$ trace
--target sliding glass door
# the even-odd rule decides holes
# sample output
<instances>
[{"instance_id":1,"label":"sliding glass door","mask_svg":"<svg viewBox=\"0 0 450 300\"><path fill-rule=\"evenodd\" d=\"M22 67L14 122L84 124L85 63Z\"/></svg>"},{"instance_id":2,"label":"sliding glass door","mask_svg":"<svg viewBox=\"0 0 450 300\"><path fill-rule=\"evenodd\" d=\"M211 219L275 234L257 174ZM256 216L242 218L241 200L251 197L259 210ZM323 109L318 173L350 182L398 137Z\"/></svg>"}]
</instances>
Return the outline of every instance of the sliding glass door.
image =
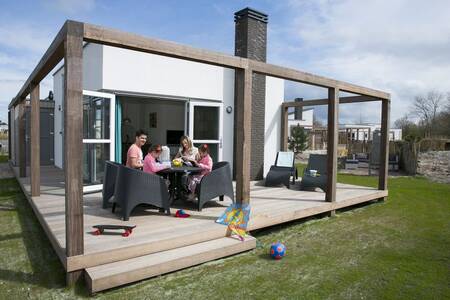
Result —
<instances>
[{"instance_id":1,"label":"sliding glass door","mask_svg":"<svg viewBox=\"0 0 450 300\"><path fill-rule=\"evenodd\" d=\"M221 161L222 159L222 119L223 115L222 110L222 103L216 103L203 101L189 101L189 135L192 139L194 145L198 147L202 144L208 144L210 150L210 154L214 162Z\"/></svg>"},{"instance_id":2,"label":"sliding glass door","mask_svg":"<svg viewBox=\"0 0 450 300\"><path fill-rule=\"evenodd\" d=\"M105 160L114 160L115 155L114 150L115 108L115 95L90 91L83 91L83 182L85 186L99 185L103 182Z\"/></svg>"}]
</instances>

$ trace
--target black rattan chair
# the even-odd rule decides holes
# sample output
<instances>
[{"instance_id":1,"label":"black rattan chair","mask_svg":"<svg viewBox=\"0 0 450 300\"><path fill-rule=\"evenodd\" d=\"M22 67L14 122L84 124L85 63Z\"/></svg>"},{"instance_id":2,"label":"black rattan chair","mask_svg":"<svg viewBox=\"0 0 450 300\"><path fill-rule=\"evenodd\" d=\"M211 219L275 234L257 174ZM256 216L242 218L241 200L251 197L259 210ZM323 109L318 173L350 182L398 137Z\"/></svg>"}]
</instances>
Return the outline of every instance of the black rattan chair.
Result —
<instances>
[{"instance_id":1,"label":"black rattan chair","mask_svg":"<svg viewBox=\"0 0 450 300\"><path fill-rule=\"evenodd\" d=\"M301 182L301 190L312 190L318 187L319 188L326 192L328 175L327 174L327 155L321 154L311 154L309 158L307 167L304 172ZM319 175L314 177L309 175L310 170L316 170Z\"/></svg>"},{"instance_id":2,"label":"black rattan chair","mask_svg":"<svg viewBox=\"0 0 450 300\"><path fill-rule=\"evenodd\" d=\"M203 177L200 183L196 188L196 192L198 196L198 211L201 211L204 204L217 197L222 201L223 201L224 196L228 196L234 204L234 192L232 184L232 179L230 166L228 162L218 162L213 164L212 171L208 174Z\"/></svg>"},{"instance_id":3,"label":"black rattan chair","mask_svg":"<svg viewBox=\"0 0 450 300\"><path fill-rule=\"evenodd\" d=\"M116 204L121 207L121 213L124 221L128 221L132 211L137 205L144 204L149 204L160 208L160 212L164 212L170 216L170 206L168 190L164 179L157 175L148 173L135 169L129 168L125 166L119 166L115 187L113 209L113 213L115 210Z\"/></svg>"},{"instance_id":4,"label":"black rattan chair","mask_svg":"<svg viewBox=\"0 0 450 300\"><path fill-rule=\"evenodd\" d=\"M295 180L299 177L295 165L295 156L293 152L278 152L276 157L275 164L271 166L265 180L265 186L269 187L270 186L277 186L283 184L288 188L290 188L290 179L292 176L292 184L295 184Z\"/></svg>"},{"instance_id":5,"label":"black rattan chair","mask_svg":"<svg viewBox=\"0 0 450 300\"><path fill-rule=\"evenodd\" d=\"M102 207L105 209L112 205L110 201L114 194L116 180L119 167L121 164L114 162L110 161L106 161L105 164L105 171L103 181L103 185L102 194L103 202Z\"/></svg>"}]
</instances>

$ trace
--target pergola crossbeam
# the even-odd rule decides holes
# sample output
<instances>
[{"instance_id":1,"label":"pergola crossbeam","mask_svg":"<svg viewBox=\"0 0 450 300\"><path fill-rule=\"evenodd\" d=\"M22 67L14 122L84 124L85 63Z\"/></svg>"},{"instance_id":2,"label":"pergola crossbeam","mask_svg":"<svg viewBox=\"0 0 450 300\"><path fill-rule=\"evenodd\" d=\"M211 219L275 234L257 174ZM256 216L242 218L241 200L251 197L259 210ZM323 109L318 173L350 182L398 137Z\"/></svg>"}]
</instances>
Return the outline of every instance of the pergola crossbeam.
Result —
<instances>
[{"instance_id":1,"label":"pergola crossbeam","mask_svg":"<svg viewBox=\"0 0 450 300\"><path fill-rule=\"evenodd\" d=\"M328 99L312 99L310 100L305 100L296 102L292 101L287 101L282 104L285 107L298 107L311 106L328 105ZM360 103L367 102L379 101L382 101L383 99L373 97L369 96L348 96L346 97L340 97L339 102L339 104Z\"/></svg>"}]
</instances>

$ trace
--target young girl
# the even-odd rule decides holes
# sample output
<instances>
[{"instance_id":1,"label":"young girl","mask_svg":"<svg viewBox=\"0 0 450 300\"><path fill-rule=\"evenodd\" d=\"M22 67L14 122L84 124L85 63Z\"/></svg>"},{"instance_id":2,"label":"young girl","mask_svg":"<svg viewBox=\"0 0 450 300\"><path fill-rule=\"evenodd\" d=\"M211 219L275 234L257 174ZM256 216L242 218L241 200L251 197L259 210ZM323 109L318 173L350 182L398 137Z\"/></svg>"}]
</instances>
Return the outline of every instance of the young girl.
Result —
<instances>
[{"instance_id":1,"label":"young girl","mask_svg":"<svg viewBox=\"0 0 450 300\"><path fill-rule=\"evenodd\" d=\"M168 168L168 167L156 161L159 157L161 153L162 149L160 145L154 145L149 148L149 149L148 153L145 158L144 160L143 167L143 171L145 172L154 174L164 169Z\"/></svg>"},{"instance_id":2,"label":"young girl","mask_svg":"<svg viewBox=\"0 0 450 300\"><path fill-rule=\"evenodd\" d=\"M201 168L202 170L200 174L192 175L188 175L188 188L190 192L188 199L191 200L195 199L195 192L197 184L201 181L202 177L210 173L212 169L213 164L212 159L209 154L209 149L207 144L204 144L198 148L198 155L197 160L189 160L193 165Z\"/></svg>"}]
</instances>

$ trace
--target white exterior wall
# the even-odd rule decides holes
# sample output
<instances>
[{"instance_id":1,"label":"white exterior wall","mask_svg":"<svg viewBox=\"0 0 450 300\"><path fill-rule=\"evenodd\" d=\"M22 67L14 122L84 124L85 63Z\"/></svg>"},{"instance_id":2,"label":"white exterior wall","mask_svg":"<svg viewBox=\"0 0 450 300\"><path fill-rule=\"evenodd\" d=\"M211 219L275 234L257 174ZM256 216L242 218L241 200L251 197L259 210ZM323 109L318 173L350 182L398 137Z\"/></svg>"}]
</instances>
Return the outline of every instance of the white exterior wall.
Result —
<instances>
[{"instance_id":1,"label":"white exterior wall","mask_svg":"<svg viewBox=\"0 0 450 300\"><path fill-rule=\"evenodd\" d=\"M63 166L63 108L62 104L64 88L64 69L62 66L53 76L53 88L55 105L54 124L55 139L54 144L54 156L55 166L62 168ZM102 53L102 45L88 43L83 49L83 89L96 91L102 89L102 66L103 62Z\"/></svg>"},{"instance_id":2,"label":"white exterior wall","mask_svg":"<svg viewBox=\"0 0 450 300\"><path fill-rule=\"evenodd\" d=\"M284 80L272 77L266 76L265 113L265 130L264 153L264 161L263 176L266 176L270 168L270 166L274 164L278 150L280 152L281 124L281 105L284 101Z\"/></svg>"},{"instance_id":3,"label":"white exterior wall","mask_svg":"<svg viewBox=\"0 0 450 300\"><path fill-rule=\"evenodd\" d=\"M129 92L192 98L222 101L224 97L224 68L173 58L113 47L108 46L104 46L103 53L103 89Z\"/></svg>"},{"instance_id":4,"label":"white exterior wall","mask_svg":"<svg viewBox=\"0 0 450 300\"><path fill-rule=\"evenodd\" d=\"M220 67L167 57L123 49L103 45L103 76L102 89L142 94L158 95L189 99L215 101L222 102L224 111L228 105L233 108L233 112L229 114L223 111L223 130L222 143L223 159L233 164L233 133L234 111L234 70Z\"/></svg>"}]
</instances>

